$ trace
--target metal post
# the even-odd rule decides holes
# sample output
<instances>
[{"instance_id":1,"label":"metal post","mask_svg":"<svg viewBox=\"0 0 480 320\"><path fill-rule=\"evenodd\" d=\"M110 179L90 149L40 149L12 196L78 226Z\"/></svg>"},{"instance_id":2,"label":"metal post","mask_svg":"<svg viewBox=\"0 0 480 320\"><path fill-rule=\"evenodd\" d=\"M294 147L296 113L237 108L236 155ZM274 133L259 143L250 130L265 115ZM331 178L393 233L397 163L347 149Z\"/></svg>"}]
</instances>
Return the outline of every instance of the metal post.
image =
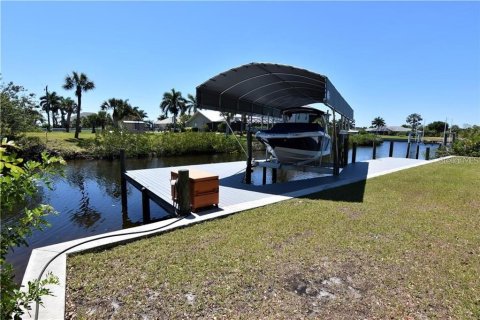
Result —
<instances>
[{"instance_id":1,"label":"metal post","mask_svg":"<svg viewBox=\"0 0 480 320\"><path fill-rule=\"evenodd\" d=\"M178 170L178 176L177 189L178 195L179 215L186 215L190 213L190 192L189 171L187 170Z\"/></svg>"},{"instance_id":2,"label":"metal post","mask_svg":"<svg viewBox=\"0 0 480 320\"><path fill-rule=\"evenodd\" d=\"M268 168L264 167L263 168L262 183L264 186L266 183L266 175L267 171L266 169Z\"/></svg>"},{"instance_id":3,"label":"metal post","mask_svg":"<svg viewBox=\"0 0 480 320\"><path fill-rule=\"evenodd\" d=\"M277 170L276 168L272 168L272 184L275 184L277 181Z\"/></svg>"},{"instance_id":4,"label":"metal post","mask_svg":"<svg viewBox=\"0 0 480 320\"><path fill-rule=\"evenodd\" d=\"M357 143L355 142L353 142L352 147L352 163L355 163L356 161L356 155Z\"/></svg>"},{"instance_id":5,"label":"metal post","mask_svg":"<svg viewBox=\"0 0 480 320\"><path fill-rule=\"evenodd\" d=\"M373 140L373 150L372 159L376 159L376 147L375 140Z\"/></svg>"},{"instance_id":6,"label":"metal post","mask_svg":"<svg viewBox=\"0 0 480 320\"><path fill-rule=\"evenodd\" d=\"M408 142L407 145L406 158L409 158L410 150L410 144L412 143Z\"/></svg>"},{"instance_id":7,"label":"metal post","mask_svg":"<svg viewBox=\"0 0 480 320\"><path fill-rule=\"evenodd\" d=\"M419 143L417 143L416 148L416 154L415 158L418 159L419 157L419 150L420 146Z\"/></svg>"},{"instance_id":8,"label":"metal post","mask_svg":"<svg viewBox=\"0 0 480 320\"><path fill-rule=\"evenodd\" d=\"M389 156L390 157L394 156L393 155L394 141L390 141Z\"/></svg>"},{"instance_id":9,"label":"metal post","mask_svg":"<svg viewBox=\"0 0 480 320\"><path fill-rule=\"evenodd\" d=\"M127 205L127 184L125 175L126 169L126 163L125 150L121 148L120 153L120 170L121 190L122 210L123 214L127 212L128 203Z\"/></svg>"},{"instance_id":10,"label":"metal post","mask_svg":"<svg viewBox=\"0 0 480 320\"><path fill-rule=\"evenodd\" d=\"M333 108L333 142L332 146L333 150L333 160L334 164L333 171L333 175L338 176L339 174L338 154L338 139L336 127L335 115L335 111Z\"/></svg>"},{"instance_id":11,"label":"metal post","mask_svg":"<svg viewBox=\"0 0 480 320\"><path fill-rule=\"evenodd\" d=\"M345 136L344 147L344 156L343 161L344 159L343 167L346 167L348 165L348 161L349 145L349 136L347 135Z\"/></svg>"},{"instance_id":12,"label":"metal post","mask_svg":"<svg viewBox=\"0 0 480 320\"><path fill-rule=\"evenodd\" d=\"M430 147L427 147L426 149L425 160L429 160L430 158Z\"/></svg>"},{"instance_id":13,"label":"metal post","mask_svg":"<svg viewBox=\"0 0 480 320\"><path fill-rule=\"evenodd\" d=\"M245 180L246 184L251 184L252 164L252 134L251 129L252 128L248 127L247 132L247 162Z\"/></svg>"},{"instance_id":14,"label":"metal post","mask_svg":"<svg viewBox=\"0 0 480 320\"><path fill-rule=\"evenodd\" d=\"M142 193L142 206L143 222L146 223L150 222L150 200L148 195L148 191L144 186L141 191Z\"/></svg>"}]
</instances>

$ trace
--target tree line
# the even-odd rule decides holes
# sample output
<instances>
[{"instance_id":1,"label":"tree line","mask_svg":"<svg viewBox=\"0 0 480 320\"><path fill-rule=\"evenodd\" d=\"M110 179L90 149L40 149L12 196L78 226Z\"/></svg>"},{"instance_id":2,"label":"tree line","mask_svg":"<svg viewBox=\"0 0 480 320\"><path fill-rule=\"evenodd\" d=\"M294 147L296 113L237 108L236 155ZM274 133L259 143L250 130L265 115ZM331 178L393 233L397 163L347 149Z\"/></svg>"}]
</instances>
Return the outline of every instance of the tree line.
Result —
<instances>
[{"instance_id":1,"label":"tree line","mask_svg":"<svg viewBox=\"0 0 480 320\"><path fill-rule=\"evenodd\" d=\"M104 101L99 107L99 111L82 118L82 95L96 88L94 83L86 74L73 71L72 73L66 76L64 80L63 89L73 91L76 99L61 96L55 91L49 91L47 85L44 95L40 97L39 103L36 102L35 94L27 92L25 88L11 82L6 85L1 84L1 107L2 115L1 136L14 137L16 132L22 132L36 129L38 123L45 120L40 111L46 112L46 129L50 132L52 128L64 128L66 132L70 132L72 119L75 118L75 138L79 137L82 125L92 127L92 133L98 125L103 131L109 124L115 128L121 128L122 120L144 120L148 114L137 106L132 106L128 99L111 98ZM169 114L173 115L173 125L175 129L178 116L197 111L196 97L189 93L186 98L182 96L182 92L173 89L165 92L159 106L162 115L159 119L166 118Z\"/></svg>"},{"instance_id":2,"label":"tree line","mask_svg":"<svg viewBox=\"0 0 480 320\"><path fill-rule=\"evenodd\" d=\"M414 133L418 130L422 130L426 133L433 135L437 135L442 133L445 131L450 131L457 132L461 129L458 125L454 125L450 126L447 122L441 121L434 121L424 126L420 123L424 120L421 115L417 113L414 113L407 116L406 121L406 125L402 126L406 128L411 128ZM371 128L375 128L379 129L386 126L386 122L382 117L378 116L373 119L371 123Z\"/></svg>"}]
</instances>

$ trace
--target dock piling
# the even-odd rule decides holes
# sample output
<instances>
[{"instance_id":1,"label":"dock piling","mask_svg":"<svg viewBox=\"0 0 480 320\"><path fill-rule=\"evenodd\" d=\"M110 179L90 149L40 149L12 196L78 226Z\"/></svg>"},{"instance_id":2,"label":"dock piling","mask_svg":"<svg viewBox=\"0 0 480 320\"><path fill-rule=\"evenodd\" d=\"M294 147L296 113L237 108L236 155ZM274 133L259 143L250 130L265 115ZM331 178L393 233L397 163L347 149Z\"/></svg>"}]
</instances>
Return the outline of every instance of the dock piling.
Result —
<instances>
[{"instance_id":1,"label":"dock piling","mask_svg":"<svg viewBox=\"0 0 480 320\"><path fill-rule=\"evenodd\" d=\"M420 146L418 142L416 146L416 154L415 158L418 159L419 159L419 150Z\"/></svg>"},{"instance_id":2,"label":"dock piling","mask_svg":"<svg viewBox=\"0 0 480 320\"><path fill-rule=\"evenodd\" d=\"M357 143L355 142L353 142L352 147L352 163L355 163L356 161L356 157Z\"/></svg>"},{"instance_id":3,"label":"dock piling","mask_svg":"<svg viewBox=\"0 0 480 320\"><path fill-rule=\"evenodd\" d=\"M252 131L251 133L250 127L248 127L247 132L247 163L245 175L245 183L247 184L251 184L252 164Z\"/></svg>"},{"instance_id":4,"label":"dock piling","mask_svg":"<svg viewBox=\"0 0 480 320\"><path fill-rule=\"evenodd\" d=\"M410 151L410 147L411 143L409 141L407 144L406 158L409 158Z\"/></svg>"},{"instance_id":5,"label":"dock piling","mask_svg":"<svg viewBox=\"0 0 480 320\"><path fill-rule=\"evenodd\" d=\"M373 141L373 150L372 159L376 160L374 159L376 159L376 144L374 139Z\"/></svg>"},{"instance_id":6,"label":"dock piling","mask_svg":"<svg viewBox=\"0 0 480 320\"><path fill-rule=\"evenodd\" d=\"M127 202L127 183L125 175L126 171L126 163L125 150L121 148L120 153L120 166L121 194L122 208L122 212L125 213L127 212L128 203Z\"/></svg>"},{"instance_id":7,"label":"dock piling","mask_svg":"<svg viewBox=\"0 0 480 320\"><path fill-rule=\"evenodd\" d=\"M272 184L275 184L277 181L277 170L276 168L272 168Z\"/></svg>"},{"instance_id":8,"label":"dock piling","mask_svg":"<svg viewBox=\"0 0 480 320\"><path fill-rule=\"evenodd\" d=\"M150 222L150 199L149 197L147 188L143 187L141 191L142 195L142 208L143 222L146 223Z\"/></svg>"},{"instance_id":9,"label":"dock piling","mask_svg":"<svg viewBox=\"0 0 480 320\"><path fill-rule=\"evenodd\" d=\"M394 141L390 141L389 153L389 157L392 157L393 155Z\"/></svg>"},{"instance_id":10,"label":"dock piling","mask_svg":"<svg viewBox=\"0 0 480 320\"><path fill-rule=\"evenodd\" d=\"M343 167L346 167L348 165L348 161L349 145L349 136L347 135L345 136L344 147L343 145L344 149Z\"/></svg>"},{"instance_id":11,"label":"dock piling","mask_svg":"<svg viewBox=\"0 0 480 320\"><path fill-rule=\"evenodd\" d=\"M427 147L426 149L425 160L430 160L430 147Z\"/></svg>"},{"instance_id":12,"label":"dock piling","mask_svg":"<svg viewBox=\"0 0 480 320\"><path fill-rule=\"evenodd\" d=\"M190 189L189 174L189 170L178 170L177 190L178 194L178 210L179 215L186 215L190 213Z\"/></svg>"},{"instance_id":13,"label":"dock piling","mask_svg":"<svg viewBox=\"0 0 480 320\"><path fill-rule=\"evenodd\" d=\"M262 185L265 185L266 184L266 180L267 168L265 167L261 168L263 169L262 181Z\"/></svg>"}]
</instances>

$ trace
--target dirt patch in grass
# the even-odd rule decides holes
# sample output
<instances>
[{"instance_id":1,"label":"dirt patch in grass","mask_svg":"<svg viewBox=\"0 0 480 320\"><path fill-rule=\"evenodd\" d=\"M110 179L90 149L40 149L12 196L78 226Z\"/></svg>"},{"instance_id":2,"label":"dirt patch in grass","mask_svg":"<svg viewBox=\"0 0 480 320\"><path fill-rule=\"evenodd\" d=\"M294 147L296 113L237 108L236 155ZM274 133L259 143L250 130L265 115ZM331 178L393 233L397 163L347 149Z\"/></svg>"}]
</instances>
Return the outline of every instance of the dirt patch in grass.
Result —
<instances>
[{"instance_id":1,"label":"dirt patch in grass","mask_svg":"<svg viewBox=\"0 0 480 320\"><path fill-rule=\"evenodd\" d=\"M221 220L212 221L100 252L80 254L67 258L67 319L298 319L476 319L480 318L480 215L478 207L480 196L480 171L477 163L461 163L445 162L421 167L369 180L364 184L355 184L329 191L338 195L356 192L359 187L364 194L362 201L349 201L320 194L284 202L235 215Z\"/></svg>"}]
</instances>

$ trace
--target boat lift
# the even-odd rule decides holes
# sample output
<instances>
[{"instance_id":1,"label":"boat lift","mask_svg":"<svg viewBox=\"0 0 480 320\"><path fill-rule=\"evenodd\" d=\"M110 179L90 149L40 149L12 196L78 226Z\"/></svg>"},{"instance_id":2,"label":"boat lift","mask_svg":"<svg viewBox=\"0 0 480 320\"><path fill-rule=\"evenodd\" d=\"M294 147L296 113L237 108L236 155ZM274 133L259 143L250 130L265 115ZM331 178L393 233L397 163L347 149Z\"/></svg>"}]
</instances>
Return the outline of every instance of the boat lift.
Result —
<instances>
[{"instance_id":1,"label":"boat lift","mask_svg":"<svg viewBox=\"0 0 480 320\"><path fill-rule=\"evenodd\" d=\"M250 63L221 73L203 83L196 88L197 105L201 108L237 114L257 115L271 117L279 117L286 108L300 107L316 103L322 103L332 110L332 119L334 124L331 131L332 145L332 167L328 168L303 164L299 166L279 164L279 168L285 169L330 171L334 175L339 175L341 167L345 166L348 161L348 130L353 120L354 111L326 76L303 69L286 65L267 63ZM245 182L251 184L251 171L253 165L268 167L273 167L277 165L270 163L253 161L252 152L252 131L247 129L247 166ZM340 120L336 119L336 114L340 114Z\"/></svg>"}]
</instances>

